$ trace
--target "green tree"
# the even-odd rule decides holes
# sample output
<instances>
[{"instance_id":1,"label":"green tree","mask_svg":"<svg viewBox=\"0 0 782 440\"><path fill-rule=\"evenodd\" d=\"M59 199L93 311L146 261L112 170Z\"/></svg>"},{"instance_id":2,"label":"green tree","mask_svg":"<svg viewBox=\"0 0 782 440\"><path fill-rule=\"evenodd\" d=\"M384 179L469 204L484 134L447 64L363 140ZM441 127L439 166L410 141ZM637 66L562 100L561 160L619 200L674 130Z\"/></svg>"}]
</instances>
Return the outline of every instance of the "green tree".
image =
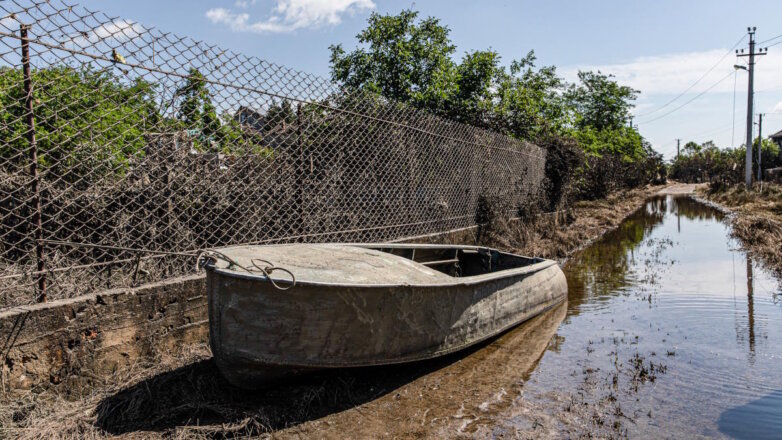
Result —
<instances>
[{"instance_id":1,"label":"green tree","mask_svg":"<svg viewBox=\"0 0 782 440\"><path fill-rule=\"evenodd\" d=\"M280 104L274 103L271 105L265 116L266 122L264 127L267 131L281 125L286 126L292 124L296 119L296 114L290 101L286 99L283 99Z\"/></svg>"},{"instance_id":2,"label":"green tree","mask_svg":"<svg viewBox=\"0 0 782 440\"><path fill-rule=\"evenodd\" d=\"M209 90L206 86L205 78L201 72L194 68L190 68L188 76L183 86L177 89L175 95L181 99L178 111L178 117L184 124L187 129L197 130L204 139L211 140L215 140L219 134L221 125L216 108L212 103L211 94Z\"/></svg>"},{"instance_id":3,"label":"green tree","mask_svg":"<svg viewBox=\"0 0 782 440\"><path fill-rule=\"evenodd\" d=\"M564 81L557 75L555 66L545 66L535 70L535 63L536 59L534 51L530 51L524 58L512 62L510 68L510 75L505 75L497 90L498 100L497 117L500 121L498 125L518 137L527 139L536 138L552 133L562 133L569 123L569 117L566 105L561 93L564 88Z\"/></svg>"},{"instance_id":4,"label":"green tree","mask_svg":"<svg viewBox=\"0 0 782 440\"><path fill-rule=\"evenodd\" d=\"M177 119L179 129L183 128L195 132L195 147L200 150L207 151L218 151L231 154L240 154L246 152L267 156L271 156L272 152L264 146L262 138L255 133L248 133L243 131L239 123L229 114L218 115L218 111L212 100L212 94L207 86L207 80L202 73L195 68L191 68L183 85L177 89L174 96L178 99Z\"/></svg>"},{"instance_id":5,"label":"green tree","mask_svg":"<svg viewBox=\"0 0 782 440\"><path fill-rule=\"evenodd\" d=\"M146 144L145 135L162 121L154 99L154 85L141 79L130 81L122 79L109 70L98 70L86 64L80 70L66 65L34 70L32 74L37 145L41 167L67 180L85 182L112 173L124 173L131 157L143 155ZM2 67L0 71L0 139L0 154L4 160L18 163L27 160L26 152L29 147L25 135L27 131L25 120L23 78L21 69Z\"/></svg>"},{"instance_id":6,"label":"green tree","mask_svg":"<svg viewBox=\"0 0 782 440\"><path fill-rule=\"evenodd\" d=\"M439 20L430 17L417 22L418 12L404 10L398 15L382 15L374 12L369 19L367 28L356 36L361 46L348 53L341 45L330 45L332 79L352 89L368 90L398 101L411 103L420 107L438 108L453 94L455 67L451 57L455 49L448 36L450 29L439 24Z\"/></svg>"},{"instance_id":7,"label":"green tree","mask_svg":"<svg viewBox=\"0 0 782 440\"><path fill-rule=\"evenodd\" d=\"M600 72L580 71L578 74L579 84L571 85L564 97L575 112L575 125L578 129L589 127L599 130L616 130L624 126L630 118L630 111L634 106L633 102L637 97L638 91L629 87L620 85L614 80L612 75L605 75Z\"/></svg>"}]
</instances>

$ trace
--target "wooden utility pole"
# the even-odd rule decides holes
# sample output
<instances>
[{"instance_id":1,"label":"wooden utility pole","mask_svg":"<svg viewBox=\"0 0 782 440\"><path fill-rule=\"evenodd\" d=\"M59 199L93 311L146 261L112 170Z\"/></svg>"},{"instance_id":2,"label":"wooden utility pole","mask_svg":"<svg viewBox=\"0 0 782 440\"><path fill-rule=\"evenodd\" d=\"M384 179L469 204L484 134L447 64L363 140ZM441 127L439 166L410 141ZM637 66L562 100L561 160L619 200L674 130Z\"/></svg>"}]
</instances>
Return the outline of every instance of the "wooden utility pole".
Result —
<instances>
[{"instance_id":1,"label":"wooden utility pole","mask_svg":"<svg viewBox=\"0 0 782 440\"><path fill-rule=\"evenodd\" d=\"M680 154L680 141L682 140L678 138L676 139L677 143L677 152L676 159L678 159Z\"/></svg>"},{"instance_id":2,"label":"wooden utility pole","mask_svg":"<svg viewBox=\"0 0 782 440\"><path fill-rule=\"evenodd\" d=\"M745 54L743 49L736 51L738 57L749 57L748 72L748 87L747 110L747 130L746 147L745 170L745 185L749 188L752 182L752 171L753 111L754 89L754 77L755 55L765 55L767 52L767 48L765 49L766 53L763 53L763 49L756 53L755 50L755 35L756 27L748 27L749 41L749 53Z\"/></svg>"}]
</instances>

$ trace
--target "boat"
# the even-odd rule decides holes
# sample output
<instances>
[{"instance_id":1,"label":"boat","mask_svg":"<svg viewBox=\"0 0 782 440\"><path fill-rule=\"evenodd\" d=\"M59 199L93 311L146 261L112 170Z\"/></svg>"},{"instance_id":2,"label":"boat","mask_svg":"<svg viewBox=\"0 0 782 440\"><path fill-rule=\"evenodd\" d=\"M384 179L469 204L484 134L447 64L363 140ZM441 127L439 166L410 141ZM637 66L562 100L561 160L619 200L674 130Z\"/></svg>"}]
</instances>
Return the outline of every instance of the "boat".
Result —
<instances>
[{"instance_id":1,"label":"boat","mask_svg":"<svg viewBox=\"0 0 782 440\"><path fill-rule=\"evenodd\" d=\"M207 272L207 283L211 349L218 368L229 382L242 388L261 389L289 377L313 370L395 364L429 359L462 350L498 335L566 300L567 286L565 276L555 261L526 257L478 246L411 244L362 244L302 244L235 246L208 252L200 259Z\"/></svg>"}]
</instances>

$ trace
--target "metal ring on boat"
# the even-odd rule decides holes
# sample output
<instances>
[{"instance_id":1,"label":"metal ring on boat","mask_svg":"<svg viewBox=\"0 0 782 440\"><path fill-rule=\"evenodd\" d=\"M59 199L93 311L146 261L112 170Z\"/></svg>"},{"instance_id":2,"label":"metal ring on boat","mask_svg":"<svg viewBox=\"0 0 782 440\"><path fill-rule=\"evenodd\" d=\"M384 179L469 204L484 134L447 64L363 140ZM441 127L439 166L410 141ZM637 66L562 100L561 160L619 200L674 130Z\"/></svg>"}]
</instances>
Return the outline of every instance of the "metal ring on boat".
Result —
<instances>
[{"instance_id":1,"label":"metal ring on boat","mask_svg":"<svg viewBox=\"0 0 782 440\"><path fill-rule=\"evenodd\" d=\"M220 252L215 250L206 250L199 253L196 260L196 271L202 269L210 260L214 262L221 259L229 264L229 269L233 266L243 270L249 273L260 273L264 275L275 288L279 290L287 290L295 286L296 282L295 276L290 270L280 267L275 266L269 261L258 258L251 259L252 267L245 267L240 264L231 258ZM277 284L270 274L275 271L281 271L290 275L291 279L291 286L282 286ZM258 262L266 263L265 267L258 264ZM253 268L258 269L253 271Z\"/></svg>"}]
</instances>

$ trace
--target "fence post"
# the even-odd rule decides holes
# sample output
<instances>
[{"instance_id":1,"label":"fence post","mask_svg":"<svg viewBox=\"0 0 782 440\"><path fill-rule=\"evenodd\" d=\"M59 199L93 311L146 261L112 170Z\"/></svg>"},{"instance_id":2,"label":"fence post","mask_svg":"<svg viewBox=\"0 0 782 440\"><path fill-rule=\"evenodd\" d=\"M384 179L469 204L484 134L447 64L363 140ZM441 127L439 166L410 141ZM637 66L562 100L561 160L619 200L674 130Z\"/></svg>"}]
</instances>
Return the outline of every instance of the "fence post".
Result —
<instances>
[{"instance_id":1,"label":"fence post","mask_svg":"<svg viewBox=\"0 0 782 440\"><path fill-rule=\"evenodd\" d=\"M34 209L33 216L33 222L35 229L36 253L39 297L38 302L47 302L44 254L41 199L40 194L40 186L38 168L38 157L33 108L34 101L33 96L29 49L28 31L31 25L21 24L20 29L22 60L24 81L25 103L27 130L27 137L29 145L29 155L30 165L29 172L32 178L31 184L32 200Z\"/></svg>"},{"instance_id":2,"label":"fence post","mask_svg":"<svg viewBox=\"0 0 782 440\"><path fill-rule=\"evenodd\" d=\"M297 222L299 226L298 234L305 234L308 226L304 220L305 216L304 209L304 188L306 179L305 176L305 160L304 149L302 141L302 112L301 103L298 103L296 110L297 142L298 152L297 160L295 162L295 174L296 172L295 183L296 187L295 194L295 200L297 216Z\"/></svg>"}]
</instances>

